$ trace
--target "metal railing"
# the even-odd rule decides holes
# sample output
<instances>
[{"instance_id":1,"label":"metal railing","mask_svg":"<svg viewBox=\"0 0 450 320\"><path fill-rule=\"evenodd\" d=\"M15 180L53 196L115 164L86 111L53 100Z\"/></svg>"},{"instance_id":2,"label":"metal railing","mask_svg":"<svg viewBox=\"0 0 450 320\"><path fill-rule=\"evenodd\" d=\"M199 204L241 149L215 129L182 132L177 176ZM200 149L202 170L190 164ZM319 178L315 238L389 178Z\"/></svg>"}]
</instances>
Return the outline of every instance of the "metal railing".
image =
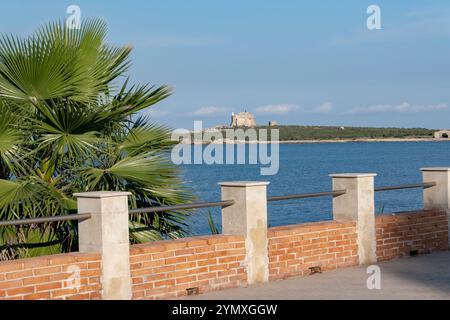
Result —
<instances>
[{"instance_id":1,"label":"metal railing","mask_svg":"<svg viewBox=\"0 0 450 320\"><path fill-rule=\"evenodd\" d=\"M337 190L333 191L321 192L316 193L296 194L277 196L268 197L267 200L268 202L275 201L279 201L295 199L314 198L318 197L333 196L337 196L342 195L346 193L346 190Z\"/></svg>"},{"instance_id":2,"label":"metal railing","mask_svg":"<svg viewBox=\"0 0 450 320\"><path fill-rule=\"evenodd\" d=\"M129 210L129 214L133 215L134 214L153 213L160 212L175 211L180 210L195 209L200 208L215 207L219 206L222 207L226 207L234 204L236 202L233 200L224 200L226 201L212 202L203 202L183 205L161 206L135 209Z\"/></svg>"},{"instance_id":3,"label":"metal railing","mask_svg":"<svg viewBox=\"0 0 450 320\"><path fill-rule=\"evenodd\" d=\"M233 200L223 200L225 201L213 202L205 202L182 205L164 206L155 207L141 208L129 210L129 214L133 215L134 214L152 213L182 210L203 208L212 207L226 207L234 204L236 202ZM330 196L337 196L345 194L346 190L337 190L335 191L322 192L316 193L300 194L296 194L280 196L276 196L267 198L267 202L273 201L277 201L295 199L310 198Z\"/></svg>"},{"instance_id":4,"label":"metal railing","mask_svg":"<svg viewBox=\"0 0 450 320\"><path fill-rule=\"evenodd\" d=\"M0 227L13 226L22 225L41 224L46 223L66 221L81 221L86 220L91 218L91 213L83 213L81 214L77 214L61 216L44 217L38 218L20 219L14 220L0 221Z\"/></svg>"},{"instance_id":5,"label":"metal railing","mask_svg":"<svg viewBox=\"0 0 450 320\"><path fill-rule=\"evenodd\" d=\"M424 189L436 186L436 182L427 182L429 183L410 184L399 185L395 186L391 186L379 187L374 189L375 192L379 192L395 190L411 189L418 188L424 188Z\"/></svg>"},{"instance_id":6,"label":"metal railing","mask_svg":"<svg viewBox=\"0 0 450 320\"><path fill-rule=\"evenodd\" d=\"M280 196L276 196L268 197L267 200L268 202L275 201L279 201L295 199L312 198L318 197L333 196L339 196L345 194L347 190L333 190L335 191L320 192L316 193L296 194ZM381 192L385 191L398 190L420 188L428 188L436 186L436 182L426 182L428 183L408 184L398 185L392 186L388 186L378 187L373 190L376 192Z\"/></svg>"},{"instance_id":7,"label":"metal railing","mask_svg":"<svg viewBox=\"0 0 450 320\"><path fill-rule=\"evenodd\" d=\"M226 207L234 204L235 200L223 200L225 201L211 202L204 202L182 205L162 206L142 208L129 210L129 215L148 213L152 213L172 211L194 209L213 207ZM46 217L25 219L21 219L5 221L0 221L0 227L37 224L57 222L68 221L83 221L91 218L91 213L83 213L81 214L77 214L61 216ZM339 196L345 194L347 190L333 190L335 191L330 191L314 193L296 194L268 197L267 202L297 199L313 198L331 196ZM419 188L428 188L436 186L436 182L426 182L428 183L409 184L390 186L378 187L374 189L375 192Z\"/></svg>"}]
</instances>

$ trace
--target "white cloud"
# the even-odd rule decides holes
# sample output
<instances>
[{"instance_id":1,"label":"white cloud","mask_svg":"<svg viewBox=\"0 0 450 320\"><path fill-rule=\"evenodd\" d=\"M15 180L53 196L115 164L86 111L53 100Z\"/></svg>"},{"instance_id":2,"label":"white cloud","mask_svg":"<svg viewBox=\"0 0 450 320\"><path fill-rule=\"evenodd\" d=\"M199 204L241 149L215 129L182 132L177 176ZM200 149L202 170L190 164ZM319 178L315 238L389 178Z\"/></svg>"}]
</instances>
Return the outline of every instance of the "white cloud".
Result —
<instances>
[{"instance_id":1,"label":"white cloud","mask_svg":"<svg viewBox=\"0 0 450 320\"><path fill-rule=\"evenodd\" d=\"M212 106L208 106L206 107L202 107L198 109L191 113L191 115L196 116L208 116L221 115L226 113L227 112L227 108L223 108Z\"/></svg>"},{"instance_id":2,"label":"white cloud","mask_svg":"<svg viewBox=\"0 0 450 320\"><path fill-rule=\"evenodd\" d=\"M289 104L272 104L274 105L269 105L257 107L254 112L261 114L274 115L282 115L290 113L295 111L299 108L297 105Z\"/></svg>"},{"instance_id":3,"label":"white cloud","mask_svg":"<svg viewBox=\"0 0 450 320\"><path fill-rule=\"evenodd\" d=\"M443 103L434 105L414 105L407 102L404 102L398 105L376 105L364 107L359 107L351 109L347 113L353 114L364 113L382 113L387 112L408 113L430 112L444 110L448 109L448 105Z\"/></svg>"},{"instance_id":4,"label":"white cloud","mask_svg":"<svg viewBox=\"0 0 450 320\"><path fill-rule=\"evenodd\" d=\"M333 104L330 102L324 102L324 103L314 108L313 111L315 113L327 113L333 110Z\"/></svg>"}]
</instances>

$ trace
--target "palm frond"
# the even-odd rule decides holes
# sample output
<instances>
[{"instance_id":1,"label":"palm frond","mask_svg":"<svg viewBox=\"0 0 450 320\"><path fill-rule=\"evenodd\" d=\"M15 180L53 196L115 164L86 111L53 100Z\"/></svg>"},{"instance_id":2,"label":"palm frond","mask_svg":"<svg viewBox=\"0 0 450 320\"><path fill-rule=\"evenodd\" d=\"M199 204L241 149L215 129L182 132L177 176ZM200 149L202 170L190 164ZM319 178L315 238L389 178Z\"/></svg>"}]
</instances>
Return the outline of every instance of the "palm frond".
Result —
<instances>
[{"instance_id":1,"label":"palm frond","mask_svg":"<svg viewBox=\"0 0 450 320\"><path fill-rule=\"evenodd\" d=\"M76 211L76 203L72 193L103 190L131 191L130 206L135 207L179 204L191 202L194 197L181 180L176 166L169 161L168 152L174 143L170 139L170 129L150 122L148 118L138 116L139 112L168 97L173 91L168 85L129 85L129 79L119 82L130 66L131 47L105 45L107 27L103 20L93 19L84 21L80 30L66 28L64 22L53 22L39 29L35 34L25 38L9 35L0 35L0 220L70 214ZM75 245L76 225L69 223L0 229L0 257L21 257L70 250ZM139 242L186 236L186 220L189 210L135 216L130 223L132 242ZM40 246L39 241L48 244Z\"/></svg>"},{"instance_id":2,"label":"palm frond","mask_svg":"<svg viewBox=\"0 0 450 320\"><path fill-rule=\"evenodd\" d=\"M109 92L111 82L126 71L129 65L128 57L131 51L130 47L112 47L104 45L107 29L106 25L102 20L95 19L86 21L80 30L66 28L64 22L57 22L49 24L38 30L36 34L24 39L17 37L5 35L0 37L0 96L34 103L38 101L64 97L73 101L88 103L96 103L99 93Z\"/></svg>"},{"instance_id":3,"label":"palm frond","mask_svg":"<svg viewBox=\"0 0 450 320\"><path fill-rule=\"evenodd\" d=\"M114 96L111 102L107 107L110 113L121 116L123 118L134 114L159 102L172 94L172 89L169 85L155 86L146 85L127 87L129 81L126 81L116 96Z\"/></svg>"},{"instance_id":4,"label":"palm frond","mask_svg":"<svg viewBox=\"0 0 450 320\"><path fill-rule=\"evenodd\" d=\"M167 150L174 146L175 142L170 139L170 128L152 123L147 122L145 117L141 117L136 120L132 128L128 131L124 140L120 147L123 150L132 156L140 153L144 153L152 151L162 151Z\"/></svg>"},{"instance_id":5,"label":"palm frond","mask_svg":"<svg viewBox=\"0 0 450 320\"><path fill-rule=\"evenodd\" d=\"M0 171L2 173L0 177L7 178L6 170L13 172L17 169L22 168L21 160L24 154L23 145L23 134L16 126L19 120L19 118L0 100Z\"/></svg>"}]
</instances>

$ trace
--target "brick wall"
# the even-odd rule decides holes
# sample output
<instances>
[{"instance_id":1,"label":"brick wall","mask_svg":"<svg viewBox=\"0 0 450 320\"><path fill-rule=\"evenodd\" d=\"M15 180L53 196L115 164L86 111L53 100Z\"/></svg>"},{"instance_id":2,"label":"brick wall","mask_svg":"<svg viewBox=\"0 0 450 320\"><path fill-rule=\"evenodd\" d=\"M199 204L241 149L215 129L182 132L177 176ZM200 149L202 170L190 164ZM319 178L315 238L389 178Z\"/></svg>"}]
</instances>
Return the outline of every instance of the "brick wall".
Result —
<instances>
[{"instance_id":1,"label":"brick wall","mask_svg":"<svg viewBox=\"0 0 450 320\"><path fill-rule=\"evenodd\" d=\"M410 212L391 215L385 215L376 217L377 256L379 261L388 260L408 256L412 250L417 250L419 254L424 253L441 250L448 250L448 222L446 213L439 211L420 211L416 212Z\"/></svg>"},{"instance_id":2,"label":"brick wall","mask_svg":"<svg viewBox=\"0 0 450 320\"><path fill-rule=\"evenodd\" d=\"M198 288L199 293L227 288L247 286L247 281L244 263L245 257L245 242L243 236L216 235L150 243L131 246L130 253L133 299L164 299L185 296L188 288ZM329 221L271 228L268 230L269 272L270 281L310 274L310 267L320 266L322 271L358 265L356 222ZM12 261L0 262L0 299L100 299L100 254L73 253ZM419 254L448 249L448 225L446 213L437 211L419 211L392 215L385 215L376 217L377 256L379 261L408 256L411 250L417 250ZM72 272L79 268L79 289L69 287L69 280L77 281L76 273Z\"/></svg>"},{"instance_id":3,"label":"brick wall","mask_svg":"<svg viewBox=\"0 0 450 320\"><path fill-rule=\"evenodd\" d=\"M246 286L246 275L243 263L245 256L245 248L244 237L218 235L216 236L187 238L178 240L166 241L160 241L146 244L132 245L130 253L133 299L148 299L171 298L185 296L188 288L198 288L200 293L227 288Z\"/></svg>"},{"instance_id":4,"label":"brick wall","mask_svg":"<svg viewBox=\"0 0 450 320\"><path fill-rule=\"evenodd\" d=\"M42 299L99 299L101 287L100 282L101 267L100 255L96 254L90 254L72 253L70 254L65 254L10 261L0 262L0 299L9 299L27 300Z\"/></svg>"},{"instance_id":5,"label":"brick wall","mask_svg":"<svg viewBox=\"0 0 450 320\"><path fill-rule=\"evenodd\" d=\"M356 225L354 222L348 223L342 223L334 221L329 222L309 223L305 224L279 227L270 228L268 232L269 244L269 272L270 280L282 279L294 276L304 275L310 273L309 267L320 266L322 271L358 264L356 236Z\"/></svg>"}]
</instances>

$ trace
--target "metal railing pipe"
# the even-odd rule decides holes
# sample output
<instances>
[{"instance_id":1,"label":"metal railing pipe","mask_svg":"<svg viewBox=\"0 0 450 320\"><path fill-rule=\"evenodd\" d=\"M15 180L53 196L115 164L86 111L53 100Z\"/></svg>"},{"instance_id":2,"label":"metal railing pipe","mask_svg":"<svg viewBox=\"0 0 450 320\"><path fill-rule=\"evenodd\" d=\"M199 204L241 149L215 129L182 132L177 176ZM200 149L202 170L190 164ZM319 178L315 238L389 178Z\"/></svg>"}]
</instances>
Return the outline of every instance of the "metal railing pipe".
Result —
<instances>
[{"instance_id":1,"label":"metal railing pipe","mask_svg":"<svg viewBox=\"0 0 450 320\"><path fill-rule=\"evenodd\" d=\"M434 182L429 182L429 183L409 184L393 186L389 186L379 187L374 189L375 192L379 192L395 190L411 189L418 188L428 188L436 186L436 183Z\"/></svg>"},{"instance_id":2,"label":"metal railing pipe","mask_svg":"<svg viewBox=\"0 0 450 320\"><path fill-rule=\"evenodd\" d=\"M224 200L226 201L210 202L206 202L189 204L183 205L161 206L151 207L145 208L141 208L129 210L129 214L136 214L151 213L162 212L182 210L202 208L213 207L218 207L216 206L224 207L229 206L234 204L234 200Z\"/></svg>"},{"instance_id":3,"label":"metal railing pipe","mask_svg":"<svg viewBox=\"0 0 450 320\"><path fill-rule=\"evenodd\" d=\"M321 192L317 193L297 194L278 196L269 197L268 196L267 201L278 201L295 199L312 198L330 196L337 196L342 195L346 193L346 190L334 190L336 191Z\"/></svg>"},{"instance_id":4,"label":"metal railing pipe","mask_svg":"<svg viewBox=\"0 0 450 320\"><path fill-rule=\"evenodd\" d=\"M4 221L0 221L0 227L24 225L39 224L66 221L79 221L86 220L91 218L91 213L84 213L82 214L77 214L61 216L45 217L37 218L21 219Z\"/></svg>"}]
</instances>

